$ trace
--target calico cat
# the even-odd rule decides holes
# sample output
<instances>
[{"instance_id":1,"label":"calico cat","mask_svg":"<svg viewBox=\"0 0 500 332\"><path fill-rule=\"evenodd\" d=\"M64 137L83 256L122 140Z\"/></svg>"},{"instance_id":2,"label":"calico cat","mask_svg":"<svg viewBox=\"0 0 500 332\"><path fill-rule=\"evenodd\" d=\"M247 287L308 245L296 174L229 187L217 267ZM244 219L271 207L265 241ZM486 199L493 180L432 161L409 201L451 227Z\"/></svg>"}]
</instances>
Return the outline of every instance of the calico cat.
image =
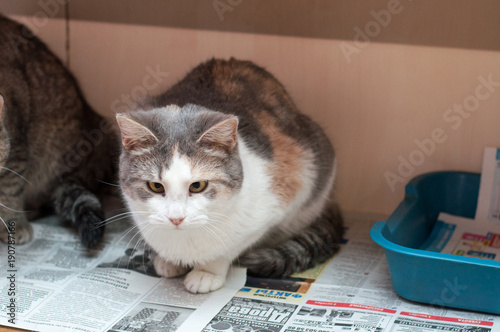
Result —
<instances>
[{"instance_id":1,"label":"calico cat","mask_svg":"<svg viewBox=\"0 0 500 332\"><path fill-rule=\"evenodd\" d=\"M110 134L113 130L111 125L93 111L84 99L73 76L66 70L58 58L26 27L0 15L0 96L0 154L0 217L5 226L0 227L0 240L5 241L12 235L11 241L20 244L30 241L32 234L32 228L27 217L36 217L38 212L47 205L51 205L62 219L71 222L77 230L83 246L95 247L103 235L103 228L95 226L104 219L101 204L96 196L102 181L112 174L111 154L112 142Z\"/></svg>"},{"instance_id":2,"label":"calico cat","mask_svg":"<svg viewBox=\"0 0 500 332\"><path fill-rule=\"evenodd\" d=\"M329 199L335 176L335 154L330 141L318 125L299 111L283 87L270 73L250 62L231 59L227 61L213 59L194 68L187 76L164 93L141 102L135 110L117 115L123 146L119 164L120 184L124 198L145 240L158 254L154 263L158 274L169 278L187 273L184 283L188 291L203 293L218 289L223 285L229 267L234 260L247 267L250 273L261 276L286 276L311 267L331 257L338 249L343 234L342 219L336 204L330 204Z\"/></svg>"}]
</instances>

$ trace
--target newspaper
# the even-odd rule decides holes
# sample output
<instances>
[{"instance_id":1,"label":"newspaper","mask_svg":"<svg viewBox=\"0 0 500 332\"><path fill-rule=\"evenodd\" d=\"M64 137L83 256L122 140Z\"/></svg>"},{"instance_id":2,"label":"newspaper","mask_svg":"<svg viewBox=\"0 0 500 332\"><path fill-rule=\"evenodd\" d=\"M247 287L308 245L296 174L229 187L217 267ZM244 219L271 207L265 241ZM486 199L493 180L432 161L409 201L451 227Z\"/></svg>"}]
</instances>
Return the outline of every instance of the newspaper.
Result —
<instances>
[{"instance_id":1,"label":"newspaper","mask_svg":"<svg viewBox=\"0 0 500 332\"><path fill-rule=\"evenodd\" d=\"M400 298L393 290L383 249L370 240L369 230L376 219L362 214L346 214L347 233L341 251L333 259L313 269L289 278L271 279L247 277L246 285L242 287L240 271L233 272L226 289L206 295L196 295L185 292L181 279L161 279L154 276L151 264L151 254L141 241L134 242L135 235L128 236L110 229L106 237L120 239L109 243L100 251L87 256L70 229L35 223L35 240L16 253L16 326L42 331L165 331L195 332L200 331L309 331L391 331L395 332L472 331L500 331L500 316L462 311L413 303ZM2 310L8 314L8 282L3 285L1 296ZM8 280L8 271L2 275L1 280ZM9 326L6 316L0 322Z\"/></svg>"},{"instance_id":2,"label":"newspaper","mask_svg":"<svg viewBox=\"0 0 500 332\"><path fill-rule=\"evenodd\" d=\"M407 301L398 296L392 287L384 250L373 242L369 236L369 230L376 219L365 214L349 213L347 217L347 233L341 251L330 261L305 273L282 279L247 278L247 283L201 331L232 331L289 332L370 331L413 332L458 331L500 331L500 316L450 309L438 305L430 306ZM209 305L205 303L199 307L197 312L201 312ZM195 331L181 329L182 332Z\"/></svg>"},{"instance_id":3,"label":"newspaper","mask_svg":"<svg viewBox=\"0 0 500 332\"><path fill-rule=\"evenodd\" d=\"M153 265L154 253L146 245L129 222L118 215L115 222L108 226L102 248L90 252L81 247L73 230L59 226L55 217L32 223L35 238L26 245L0 244L0 290L0 310L0 324L39 331L92 331L176 331L201 304L208 301L213 308L220 309L243 286L246 274L244 269L234 268L230 270L226 284L221 290L208 294L192 294L185 290L182 278L166 279L156 275ZM211 320L207 317L205 324Z\"/></svg>"}]
</instances>

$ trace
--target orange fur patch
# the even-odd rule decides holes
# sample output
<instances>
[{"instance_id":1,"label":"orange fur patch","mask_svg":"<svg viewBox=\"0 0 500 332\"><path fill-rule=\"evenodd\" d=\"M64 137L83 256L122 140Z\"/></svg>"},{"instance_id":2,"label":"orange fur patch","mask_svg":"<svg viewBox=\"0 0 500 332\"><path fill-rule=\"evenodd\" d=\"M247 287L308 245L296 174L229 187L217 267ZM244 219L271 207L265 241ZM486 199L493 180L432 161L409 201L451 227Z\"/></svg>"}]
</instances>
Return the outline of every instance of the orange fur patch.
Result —
<instances>
[{"instance_id":1,"label":"orange fur patch","mask_svg":"<svg viewBox=\"0 0 500 332\"><path fill-rule=\"evenodd\" d=\"M262 111L257 117L257 120L263 129L263 131L268 137L271 143L273 150L273 162L270 168L270 174L273 180L273 191L279 198L282 203L287 204L291 203L303 185L299 174L304 170L301 162L305 153L303 149L297 145L293 139L283 134L274 124L274 119Z\"/></svg>"},{"instance_id":2,"label":"orange fur patch","mask_svg":"<svg viewBox=\"0 0 500 332\"><path fill-rule=\"evenodd\" d=\"M237 81L233 80L233 76L234 72L232 68L220 62L216 62L213 67L212 72L213 77L218 78L214 82L219 89L222 90L228 99L231 96L240 94L243 90L243 86Z\"/></svg>"}]
</instances>

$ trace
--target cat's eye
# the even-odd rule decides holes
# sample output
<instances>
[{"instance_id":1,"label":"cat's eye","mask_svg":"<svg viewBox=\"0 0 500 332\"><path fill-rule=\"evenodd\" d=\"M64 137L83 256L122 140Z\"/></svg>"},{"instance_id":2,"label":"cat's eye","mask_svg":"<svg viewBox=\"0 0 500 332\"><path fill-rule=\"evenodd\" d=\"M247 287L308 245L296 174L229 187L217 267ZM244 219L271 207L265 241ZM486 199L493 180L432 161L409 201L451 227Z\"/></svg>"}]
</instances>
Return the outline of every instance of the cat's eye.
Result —
<instances>
[{"instance_id":1,"label":"cat's eye","mask_svg":"<svg viewBox=\"0 0 500 332\"><path fill-rule=\"evenodd\" d=\"M148 184L149 187L153 192L158 193L163 193L165 191L164 187L161 183L153 182L149 181Z\"/></svg>"},{"instance_id":2,"label":"cat's eye","mask_svg":"<svg viewBox=\"0 0 500 332\"><path fill-rule=\"evenodd\" d=\"M208 181L200 181L192 183L189 187L189 191L192 193L200 193L204 191L208 185Z\"/></svg>"}]
</instances>

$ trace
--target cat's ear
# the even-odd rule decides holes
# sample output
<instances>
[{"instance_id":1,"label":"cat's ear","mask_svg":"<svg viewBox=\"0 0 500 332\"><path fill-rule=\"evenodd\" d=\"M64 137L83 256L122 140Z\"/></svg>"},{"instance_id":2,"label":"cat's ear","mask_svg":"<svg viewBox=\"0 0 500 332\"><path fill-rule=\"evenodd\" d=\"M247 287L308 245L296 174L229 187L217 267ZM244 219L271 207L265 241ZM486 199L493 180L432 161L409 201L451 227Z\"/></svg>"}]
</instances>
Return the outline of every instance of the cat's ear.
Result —
<instances>
[{"instance_id":1,"label":"cat's ear","mask_svg":"<svg viewBox=\"0 0 500 332\"><path fill-rule=\"evenodd\" d=\"M127 116L122 114L117 114L116 119L120 128L121 132L122 143L126 150L133 150L135 151L149 148L150 146L159 141L156 137L149 129L135 121L131 119Z\"/></svg>"},{"instance_id":2,"label":"cat's ear","mask_svg":"<svg viewBox=\"0 0 500 332\"><path fill-rule=\"evenodd\" d=\"M207 144L214 147L221 147L228 150L232 150L235 145L237 141L238 117L232 117L218 123L203 133L197 141L198 142L203 144Z\"/></svg>"}]
</instances>

